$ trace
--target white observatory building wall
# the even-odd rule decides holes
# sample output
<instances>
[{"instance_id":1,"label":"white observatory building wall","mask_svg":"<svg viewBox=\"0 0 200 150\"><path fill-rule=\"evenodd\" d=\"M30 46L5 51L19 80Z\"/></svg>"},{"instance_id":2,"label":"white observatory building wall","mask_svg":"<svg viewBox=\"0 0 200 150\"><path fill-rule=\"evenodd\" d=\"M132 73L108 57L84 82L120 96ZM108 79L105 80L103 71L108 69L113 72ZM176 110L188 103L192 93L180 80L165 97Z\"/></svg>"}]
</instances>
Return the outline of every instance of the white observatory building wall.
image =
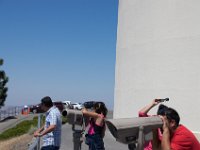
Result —
<instances>
[{"instance_id":1,"label":"white observatory building wall","mask_svg":"<svg viewBox=\"0 0 200 150\"><path fill-rule=\"evenodd\" d=\"M114 118L126 118L138 116L138 111L143 107L151 102L155 98L164 98L169 97L169 102L163 103L168 106L174 108L178 111L181 118L180 122L193 131L200 131L200 0L119 0L118 19L117 47L116 52L115 92L114 109ZM156 114L157 106L151 111L148 113L152 114Z\"/></svg>"}]
</instances>

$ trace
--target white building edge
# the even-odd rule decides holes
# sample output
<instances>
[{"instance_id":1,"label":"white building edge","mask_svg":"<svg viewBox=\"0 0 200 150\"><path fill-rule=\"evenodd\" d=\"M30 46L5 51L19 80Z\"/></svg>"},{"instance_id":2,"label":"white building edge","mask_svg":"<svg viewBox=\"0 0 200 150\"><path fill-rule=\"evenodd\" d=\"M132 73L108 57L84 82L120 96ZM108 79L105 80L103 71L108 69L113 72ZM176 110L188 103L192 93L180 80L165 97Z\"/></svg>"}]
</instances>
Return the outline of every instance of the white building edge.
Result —
<instances>
[{"instance_id":1,"label":"white building edge","mask_svg":"<svg viewBox=\"0 0 200 150\"><path fill-rule=\"evenodd\" d=\"M198 0L147 0L119 0L118 21L117 46L116 51L116 62L115 83L114 118L126 118L138 116L138 111L144 106L149 103L155 98L164 98L169 97L171 101L164 103L164 104L177 110L181 118L180 124L183 124L195 133L200 133L200 8L200 1ZM155 114L157 109L157 107L150 111L150 114Z\"/></svg>"}]
</instances>

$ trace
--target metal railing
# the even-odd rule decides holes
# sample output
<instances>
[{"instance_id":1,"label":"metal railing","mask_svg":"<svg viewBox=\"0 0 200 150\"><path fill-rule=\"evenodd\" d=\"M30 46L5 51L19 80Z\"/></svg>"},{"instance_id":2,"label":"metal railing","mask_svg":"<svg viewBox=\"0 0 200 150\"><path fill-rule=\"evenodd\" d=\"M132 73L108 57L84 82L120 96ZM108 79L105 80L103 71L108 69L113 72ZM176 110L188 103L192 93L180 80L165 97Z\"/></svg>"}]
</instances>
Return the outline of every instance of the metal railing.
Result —
<instances>
[{"instance_id":1,"label":"metal railing","mask_svg":"<svg viewBox=\"0 0 200 150\"><path fill-rule=\"evenodd\" d=\"M17 116L17 115L21 113L22 107L20 106L16 106L14 107L4 107L0 108L0 121L1 121L9 117Z\"/></svg>"},{"instance_id":2,"label":"metal railing","mask_svg":"<svg viewBox=\"0 0 200 150\"><path fill-rule=\"evenodd\" d=\"M37 137L34 141L34 142L29 145L29 149L27 150L40 150L40 143L39 145L40 141L40 137Z\"/></svg>"},{"instance_id":3,"label":"metal railing","mask_svg":"<svg viewBox=\"0 0 200 150\"><path fill-rule=\"evenodd\" d=\"M27 150L40 150L40 137L36 137L38 138L34 138L32 142L31 144L30 142L29 149ZM38 114L38 130L41 126L41 114Z\"/></svg>"}]
</instances>

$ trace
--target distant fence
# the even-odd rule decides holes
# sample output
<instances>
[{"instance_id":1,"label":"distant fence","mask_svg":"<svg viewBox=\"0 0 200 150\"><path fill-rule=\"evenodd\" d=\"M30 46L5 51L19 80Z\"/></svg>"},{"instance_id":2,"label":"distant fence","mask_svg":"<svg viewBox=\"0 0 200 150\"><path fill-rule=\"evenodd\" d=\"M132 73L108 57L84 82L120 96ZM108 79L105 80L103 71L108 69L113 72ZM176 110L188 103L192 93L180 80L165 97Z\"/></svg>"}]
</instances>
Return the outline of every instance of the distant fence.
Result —
<instances>
[{"instance_id":1,"label":"distant fence","mask_svg":"<svg viewBox=\"0 0 200 150\"><path fill-rule=\"evenodd\" d=\"M21 111L23 107L21 106L17 106L15 107L4 107L0 108L0 121L5 119L9 117L16 116L21 113Z\"/></svg>"}]
</instances>

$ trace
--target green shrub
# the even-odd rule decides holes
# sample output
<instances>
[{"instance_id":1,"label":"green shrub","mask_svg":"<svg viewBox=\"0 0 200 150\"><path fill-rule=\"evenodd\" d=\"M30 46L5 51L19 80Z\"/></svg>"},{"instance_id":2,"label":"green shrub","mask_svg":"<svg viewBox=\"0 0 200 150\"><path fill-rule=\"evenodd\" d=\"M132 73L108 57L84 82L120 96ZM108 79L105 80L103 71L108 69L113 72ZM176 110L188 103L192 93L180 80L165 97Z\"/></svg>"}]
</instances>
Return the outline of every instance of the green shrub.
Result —
<instances>
[{"instance_id":1,"label":"green shrub","mask_svg":"<svg viewBox=\"0 0 200 150\"><path fill-rule=\"evenodd\" d=\"M6 140L10 138L22 135L26 133L28 133L28 132L31 128L32 127L37 127L38 122L38 118L37 116L35 117L31 120L26 120L21 122L14 127L7 130L0 134L0 140ZM42 117L41 122L42 123L44 123L44 117Z\"/></svg>"},{"instance_id":2,"label":"green shrub","mask_svg":"<svg viewBox=\"0 0 200 150\"><path fill-rule=\"evenodd\" d=\"M67 122L67 118L63 116L62 117L62 124L68 123Z\"/></svg>"}]
</instances>

